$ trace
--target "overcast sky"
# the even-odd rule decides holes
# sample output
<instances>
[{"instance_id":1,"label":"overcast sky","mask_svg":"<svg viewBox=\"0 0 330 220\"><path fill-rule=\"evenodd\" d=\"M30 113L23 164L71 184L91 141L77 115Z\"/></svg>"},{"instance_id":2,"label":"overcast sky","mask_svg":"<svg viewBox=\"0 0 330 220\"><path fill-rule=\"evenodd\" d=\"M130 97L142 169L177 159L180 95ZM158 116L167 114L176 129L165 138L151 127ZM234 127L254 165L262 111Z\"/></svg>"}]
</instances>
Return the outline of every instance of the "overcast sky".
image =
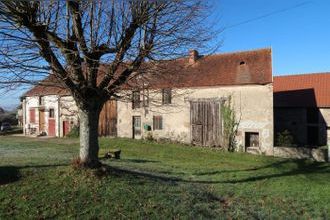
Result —
<instances>
[{"instance_id":1,"label":"overcast sky","mask_svg":"<svg viewBox=\"0 0 330 220\"><path fill-rule=\"evenodd\" d=\"M217 52L229 52L271 47L273 54L273 75L293 74L315 72L323 72L330 71L330 0L312 0L308 1L300 0L214 0L215 4L214 8L217 19L217 26L225 30L219 37L218 42L223 41L223 45L219 48ZM11 108L19 104L19 97L25 92L21 90L16 90L6 94L0 93L0 106L7 108Z\"/></svg>"}]
</instances>

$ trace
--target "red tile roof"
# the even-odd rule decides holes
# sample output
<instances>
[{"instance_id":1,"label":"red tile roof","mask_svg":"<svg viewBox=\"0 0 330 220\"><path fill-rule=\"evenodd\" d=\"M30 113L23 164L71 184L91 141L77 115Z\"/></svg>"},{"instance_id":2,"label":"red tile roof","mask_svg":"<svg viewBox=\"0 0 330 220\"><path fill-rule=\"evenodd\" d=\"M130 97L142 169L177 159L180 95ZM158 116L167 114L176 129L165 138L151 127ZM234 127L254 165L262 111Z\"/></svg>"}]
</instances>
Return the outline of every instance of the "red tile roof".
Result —
<instances>
[{"instance_id":1,"label":"red tile roof","mask_svg":"<svg viewBox=\"0 0 330 220\"><path fill-rule=\"evenodd\" d=\"M161 74L149 79L151 87L158 88L170 87L174 88L191 87L220 86L256 84L264 85L272 82L272 70L271 49L262 49L258 50L239 52L219 54L201 57L197 59L196 63L189 65L189 58L181 59L170 61L165 61L161 65L163 70Z\"/></svg>"},{"instance_id":2,"label":"red tile roof","mask_svg":"<svg viewBox=\"0 0 330 220\"><path fill-rule=\"evenodd\" d=\"M194 64L189 64L189 57L175 60L162 61L155 67L157 72L161 74L152 74L146 77L151 88L172 88L195 87L219 86L258 84L262 85L272 83L272 64L271 49L259 49L257 50L245 51L241 52L227 53L205 56L199 56ZM50 87L46 88L42 86L38 85L26 93L25 96L44 95L68 93L65 90L54 87ZM135 85L138 79L131 79L128 84ZM148 63L143 66L147 69Z\"/></svg>"},{"instance_id":3,"label":"red tile roof","mask_svg":"<svg viewBox=\"0 0 330 220\"><path fill-rule=\"evenodd\" d=\"M273 85L274 97L274 107L330 107L330 73L312 73L310 74L291 75L281 76L275 76Z\"/></svg>"},{"instance_id":4,"label":"red tile roof","mask_svg":"<svg viewBox=\"0 0 330 220\"><path fill-rule=\"evenodd\" d=\"M41 84L33 87L24 94L23 97L34 96L56 95L62 95L60 96L66 95L70 95L70 94L69 90L65 88L65 87L54 75L50 74L45 80L41 81Z\"/></svg>"}]
</instances>

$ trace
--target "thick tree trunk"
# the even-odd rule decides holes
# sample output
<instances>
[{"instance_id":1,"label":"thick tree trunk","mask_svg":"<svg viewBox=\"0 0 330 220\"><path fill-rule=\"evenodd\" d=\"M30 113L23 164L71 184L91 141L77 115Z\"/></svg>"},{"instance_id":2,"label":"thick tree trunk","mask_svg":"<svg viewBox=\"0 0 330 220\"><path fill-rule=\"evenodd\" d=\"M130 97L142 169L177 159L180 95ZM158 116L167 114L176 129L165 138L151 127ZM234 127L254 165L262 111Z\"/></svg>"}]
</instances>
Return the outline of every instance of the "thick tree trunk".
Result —
<instances>
[{"instance_id":1,"label":"thick tree trunk","mask_svg":"<svg viewBox=\"0 0 330 220\"><path fill-rule=\"evenodd\" d=\"M98 129L99 117L100 109L96 108L88 110L84 109L85 110L79 110L80 126L80 161L82 166L91 168L95 168L99 166L100 164L98 157L99 148L98 137Z\"/></svg>"}]
</instances>

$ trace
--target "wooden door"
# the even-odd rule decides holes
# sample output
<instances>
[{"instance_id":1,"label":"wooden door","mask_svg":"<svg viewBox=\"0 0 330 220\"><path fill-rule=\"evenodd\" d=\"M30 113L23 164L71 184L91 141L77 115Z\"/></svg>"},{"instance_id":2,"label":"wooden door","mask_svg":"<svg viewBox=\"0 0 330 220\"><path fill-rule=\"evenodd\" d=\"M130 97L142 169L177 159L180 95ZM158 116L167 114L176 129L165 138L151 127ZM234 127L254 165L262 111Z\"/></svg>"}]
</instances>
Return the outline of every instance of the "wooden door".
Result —
<instances>
[{"instance_id":1,"label":"wooden door","mask_svg":"<svg viewBox=\"0 0 330 220\"><path fill-rule=\"evenodd\" d=\"M104 105L101 112L100 111L99 124L99 136L117 136L117 101L115 100L108 100Z\"/></svg>"},{"instance_id":2,"label":"wooden door","mask_svg":"<svg viewBox=\"0 0 330 220\"><path fill-rule=\"evenodd\" d=\"M45 111L43 110L39 110L39 133L44 132L45 132Z\"/></svg>"},{"instance_id":3,"label":"wooden door","mask_svg":"<svg viewBox=\"0 0 330 220\"><path fill-rule=\"evenodd\" d=\"M141 137L141 117L139 116L133 116L133 139L140 139Z\"/></svg>"},{"instance_id":4,"label":"wooden door","mask_svg":"<svg viewBox=\"0 0 330 220\"><path fill-rule=\"evenodd\" d=\"M68 121L63 121L63 136L66 136L70 131L70 122Z\"/></svg>"},{"instance_id":5,"label":"wooden door","mask_svg":"<svg viewBox=\"0 0 330 220\"><path fill-rule=\"evenodd\" d=\"M49 119L48 122L48 136L56 136L55 131L55 119Z\"/></svg>"},{"instance_id":6,"label":"wooden door","mask_svg":"<svg viewBox=\"0 0 330 220\"><path fill-rule=\"evenodd\" d=\"M191 127L192 143L196 145L207 146L221 146L221 130L222 124L220 114L220 103L215 101L197 101L195 102L191 102L190 108L191 114Z\"/></svg>"}]
</instances>

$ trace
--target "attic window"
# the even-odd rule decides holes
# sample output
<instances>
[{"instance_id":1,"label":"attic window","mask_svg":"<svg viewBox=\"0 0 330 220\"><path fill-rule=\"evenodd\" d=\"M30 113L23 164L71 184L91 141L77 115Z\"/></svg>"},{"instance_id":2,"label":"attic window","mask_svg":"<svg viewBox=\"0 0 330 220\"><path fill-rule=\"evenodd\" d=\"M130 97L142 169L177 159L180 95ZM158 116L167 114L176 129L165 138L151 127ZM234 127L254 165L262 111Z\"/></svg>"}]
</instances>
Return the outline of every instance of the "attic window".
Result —
<instances>
[{"instance_id":1,"label":"attic window","mask_svg":"<svg viewBox=\"0 0 330 220\"><path fill-rule=\"evenodd\" d=\"M167 104L171 104L172 94L172 92L170 88L166 89L162 89L162 103L163 105Z\"/></svg>"},{"instance_id":2,"label":"attic window","mask_svg":"<svg viewBox=\"0 0 330 220\"><path fill-rule=\"evenodd\" d=\"M240 64L241 65L245 65L246 64L245 61L241 61Z\"/></svg>"}]
</instances>

